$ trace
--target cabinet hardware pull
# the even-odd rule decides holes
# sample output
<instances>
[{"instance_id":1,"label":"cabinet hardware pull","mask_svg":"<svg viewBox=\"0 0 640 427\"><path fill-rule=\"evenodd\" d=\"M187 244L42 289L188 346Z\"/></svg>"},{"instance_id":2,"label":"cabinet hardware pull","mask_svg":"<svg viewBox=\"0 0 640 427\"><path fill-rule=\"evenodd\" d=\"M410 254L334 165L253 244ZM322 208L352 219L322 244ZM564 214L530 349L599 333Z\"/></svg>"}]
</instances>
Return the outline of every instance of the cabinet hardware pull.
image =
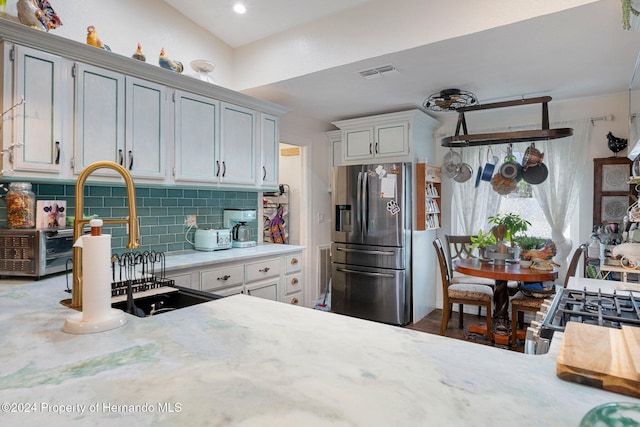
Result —
<instances>
[{"instance_id":1,"label":"cabinet hardware pull","mask_svg":"<svg viewBox=\"0 0 640 427\"><path fill-rule=\"evenodd\" d=\"M298 262L297 258L292 258L290 262L291 265L294 265L298 263Z\"/></svg>"},{"instance_id":2,"label":"cabinet hardware pull","mask_svg":"<svg viewBox=\"0 0 640 427\"><path fill-rule=\"evenodd\" d=\"M266 167L264 166L262 167L263 171L263 182L266 178L266 173L267 175Z\"/></svg>"},{"instance_id":3,"label":"cabinet hardware pull","mask_svg":"<svg viewBox=\"0 0 640 427\"><path fill-rule=\"evenodd\" d=\"M60 156L61 154L60 143L59 141L55 141L56 149L56 153L55 164L60 164Z\"/></svg>"},{"instance_id":4,"label":"cabinet hardware pull","mask_svg":"<svg viewBox=\"0 0 640 427\"><path fill-rule=\"evenodd\" d=\"M216 278L218 279L216 280L221 280L225 281L229 279L232 276L228 275L224 275L224 276Z\"/></svg>"},{"instance_id":5,"label":"cabinet hardware pull","mask_svg":"<svg viewBox=\"0 0 640 427\"><path fill-rule=\"evenodd\" d=\"M124 165L123 164L124 159L123 158L123 153L122 149L120 149L118 150L119 162L120 166Z\"/></svg>"},{"instance_id":6,"label":"cabinet hardware pull","mask_svg":"<svg viewBox=\"0 0 640 427\"><path fill-rule=\"evenodd\" d=\"M226 163L224 160L222 163L223 166L223 170L222 177L225 177L226 175Z\"/></svg>"},{"instance_id":7,"label":"cabinet hardware pull","mask_svg":"<svg viewBox=\"0 0 640 427\"><path fill-rule=\"evenodd\" d=\"M128 151L130 152L128 152L130 160L129 167L129 168L127 169L132 170L133 166L133 155L131 150Z\"/></svg>"},{"instance_id":8,"label":"cabinet hardware pull","mask_svg":"<svg viewBox=\"0 0 640 427\"><path fill-rule=\"evenodd\" d=\"M370 143L369 148L370 155L371 154L373 154L372 149L372 143Z\"/></svg>"},{"instance_id":9,"label":"cabinet hardware pull","mask_svg":"<svg viewBox=\"0 0 640 427\"><path fill-rule=\"evenodd\" d=\"M257 270L260 272L265 272L265 273L269 271L270 269L269 267L265 267L262 269Z\"/></svg>"},{"instance_id":10,"label":"cabinet hardware pull","mask_svg":"<svg viewBox=\"0 0 640 427\"><path fill-rule=\"evenodd\" d=\"M294 298L291 300L291 304L296 305L299 303L299 302L298 298Z\"/></svg>"},{"instance_id":11,"label":"cabinet hardware pull","mask_svg":"<svg viewBox=\"0 0 640 427\"><path fill-rule=\"evenodd\" d=\"M375 153L377 154L379 153L378 148L378 142L376 142L375 145Z\"/></svg>"},{"instance_id":12,"label":"cabinet hardware pull","mask_svg":"<svg viewBox=\"0 0 640 427\"><path fill-rule=\"evenodd\" d=\"M216 163L217 169L216 173L216 177L219 177L220 173L220 163L217 159Z\"/></svg>"},{"instance_id":13,"label":"cabinet hardware pull","mask_svg":"<svg viewBox=\"0 0 640 427\"><path fill-rule=\"evenodd\" d=\"M294 285L298 283L298 279L297 278L294 278L291 280L291 284Z\"/></svg>"}]
</instances>

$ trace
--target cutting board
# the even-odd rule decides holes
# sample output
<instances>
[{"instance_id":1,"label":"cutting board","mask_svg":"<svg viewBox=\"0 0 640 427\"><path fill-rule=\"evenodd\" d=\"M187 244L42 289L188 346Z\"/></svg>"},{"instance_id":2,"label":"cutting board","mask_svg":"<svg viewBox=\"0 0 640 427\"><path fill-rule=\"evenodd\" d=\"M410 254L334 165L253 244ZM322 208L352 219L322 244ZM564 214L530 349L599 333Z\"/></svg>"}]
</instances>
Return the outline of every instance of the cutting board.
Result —
<instances>
[{"instance_id":1,"label":"cutting board","mask_svg":"<svg viewBox=\"0 0 640 427\"><path fill-rule=\"evenodd\" d=\"M568 322L565 328L563 339L557 360L557 376L562 379L626 395L640 398L640 327L622 326L622 330L575 322Z\"/></svg>"}]
</instances>

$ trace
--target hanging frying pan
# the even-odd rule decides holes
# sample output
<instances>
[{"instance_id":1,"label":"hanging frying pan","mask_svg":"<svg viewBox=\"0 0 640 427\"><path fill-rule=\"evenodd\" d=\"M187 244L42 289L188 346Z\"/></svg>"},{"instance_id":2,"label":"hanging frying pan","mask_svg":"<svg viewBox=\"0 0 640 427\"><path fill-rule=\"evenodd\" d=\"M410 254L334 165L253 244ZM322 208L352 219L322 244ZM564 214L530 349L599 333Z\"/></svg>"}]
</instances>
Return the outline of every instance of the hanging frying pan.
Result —
<instances>
[{"instance_id":1,"label":"hanging frying pan","mask_svg":"<svg viewBox=\"0 0 640 427\"><path fill-rule=\"evenodd\" d=\"M531 166L526 169L522 171L522 178L528 183L534 185L540 184L546 180L548 176L548 169L544 163L539 164L534 166Z\"/></svg>"}]
</instances>

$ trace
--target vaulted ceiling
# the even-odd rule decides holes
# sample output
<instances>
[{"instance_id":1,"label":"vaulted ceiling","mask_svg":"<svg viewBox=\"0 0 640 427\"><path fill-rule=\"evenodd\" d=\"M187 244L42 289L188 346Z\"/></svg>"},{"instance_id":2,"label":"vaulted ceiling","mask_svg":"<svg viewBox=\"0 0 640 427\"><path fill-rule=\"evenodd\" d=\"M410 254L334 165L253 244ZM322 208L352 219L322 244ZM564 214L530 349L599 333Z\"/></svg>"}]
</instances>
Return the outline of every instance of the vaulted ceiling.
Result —
<instances>
[{"instance_id":1,"label":"vaulted ceiling","mask_svg":"<svg viewBox=\"0 0 640 427\"><path fill-rule=\"evenodd\" d=\"M452 38L327 68L243 90L248 94L278 103L298 112L326 121L332 121L361 115L421 107L423 100L432 93L451 87L472 91L484 102L533 96L550 95L556 100L606 95L627 92L640 46L640 33L622 30L620 0L601 0L557 12ZM337 16L355 7L367 8L371 1L363 0L302 1L298 0L247 0L247 16L236 17L229 12L231 1L163 0L175 7L180 4L179 10L229 45L239 47L330 16ZM387 64L394 65L398 72L373 79L361 78L359 71ZM454 14L450 25L457 25ZM199 5L207 4L205 12Z\"/></svg>"}]
</instances>

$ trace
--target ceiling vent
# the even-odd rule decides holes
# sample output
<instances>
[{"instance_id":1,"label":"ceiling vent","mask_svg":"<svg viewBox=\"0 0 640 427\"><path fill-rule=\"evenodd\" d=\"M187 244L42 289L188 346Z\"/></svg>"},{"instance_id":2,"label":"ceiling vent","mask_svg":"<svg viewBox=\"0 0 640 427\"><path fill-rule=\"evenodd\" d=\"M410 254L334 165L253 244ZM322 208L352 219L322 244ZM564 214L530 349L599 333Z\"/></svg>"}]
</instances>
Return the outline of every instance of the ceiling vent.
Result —
<instances>
[{"instance_id":1,"label":"ceiling vent","mask_svg":"<svg viewBox=\"0 0 640 427\"><path fill-rule=\"evenodd\" d=\"M378 67L360 71L358 72L362 78L369 79L378 78L388 74L394 74L399 72L393 64L389 64Z\"/></svg>"}]
</instances>

